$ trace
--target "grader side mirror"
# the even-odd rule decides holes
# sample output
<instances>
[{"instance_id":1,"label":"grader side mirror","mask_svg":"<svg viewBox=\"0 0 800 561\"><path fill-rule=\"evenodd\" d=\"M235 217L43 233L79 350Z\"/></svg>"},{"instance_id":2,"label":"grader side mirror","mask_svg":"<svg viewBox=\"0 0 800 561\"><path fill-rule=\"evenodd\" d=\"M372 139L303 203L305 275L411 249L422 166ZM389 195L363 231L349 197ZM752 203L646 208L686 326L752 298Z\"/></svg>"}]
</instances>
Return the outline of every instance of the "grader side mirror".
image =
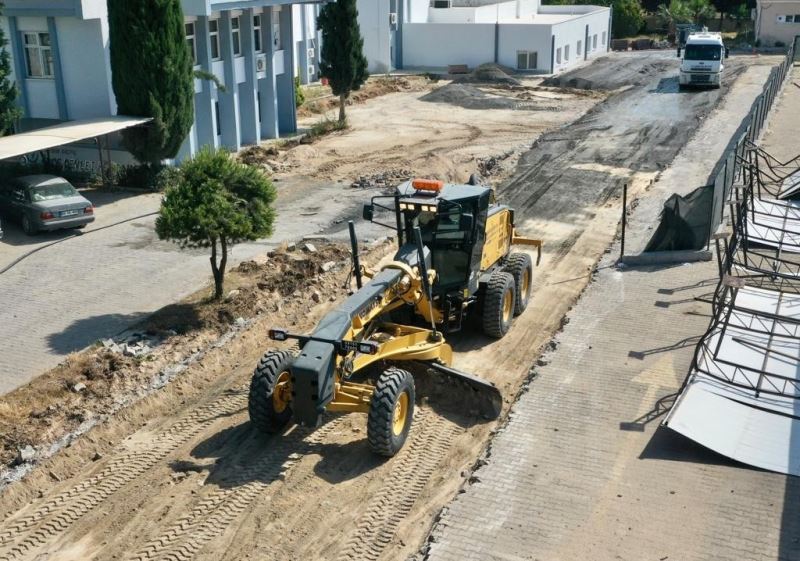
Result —
<instances>
[{"instance_id":1,"label":"grader side mirror","mask_svg":"<svg viewBox=\"0 0 800 561\"><path fill-rule=\"evenodd\" d=\"M372 221L373 220L374 210L374 206L371 204L365 204L363 208L362 216L364 220L368 221Z\"/></svg>"}]
</instances>

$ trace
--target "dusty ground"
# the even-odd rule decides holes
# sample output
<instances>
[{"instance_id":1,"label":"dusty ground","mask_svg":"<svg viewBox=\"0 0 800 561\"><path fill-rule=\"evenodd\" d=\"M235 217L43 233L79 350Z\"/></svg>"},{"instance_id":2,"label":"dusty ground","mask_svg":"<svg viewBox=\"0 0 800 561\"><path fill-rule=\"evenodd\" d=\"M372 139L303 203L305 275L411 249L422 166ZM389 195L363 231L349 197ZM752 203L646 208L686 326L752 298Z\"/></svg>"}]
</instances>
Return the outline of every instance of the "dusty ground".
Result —
<instances>
[{"instance_id":1,"label":"dusty ground","mask_svg":"<svg viewBox=\"0 0 800 561\"><path fill-rule=\"evenodd\" d=\"M120 412L115 422L98 427L1 494L0 559L397 559L415 553L426 536L434 515L455 493L496 426L461 408L457 396L420 374L418 382L432 389L421 402L409 442L397 457L384 462L366 450L363 415L336 416L313 434L298 428L281 437L266 438L250 431L245 409L245 389L252 367L265 347L265 329L289 317L265 312L227 345L213 347L165 389ZM469 333L450 339L457 351L456 366L496 382L508 404L514 399L539 353L589 281L593 268L615 235L620 212L618 199L621 183L630 182L632 197L643 194L651 179L671 161L693 129L727 91L694 92L684 96L670 90L678 63L658 53L598 60L610 77L622 69L638 78L572 124L542 136L522 157L511 178L499 185L498 195L517 209L522 233L544 237L547 249L536 275L535 299L504 340L493 342ZM564 111L476 109L420 99L419 94L397 93L352 112L353 130L279 155L280 159L308 176L342 180L395 166L411 168L414 173L461 179L474 169L476 160L528 144L546 128L564 123ZM306 331L332 302L324 298L317 304L304 301L293 329ZM597 99L568 92L573 119L581 116ZM760 63L750 59L732 59L732 66ZM554 99L540 96L542 108ZM526 93L564 94L533 89Z\"/></svg>"}]
</instances>

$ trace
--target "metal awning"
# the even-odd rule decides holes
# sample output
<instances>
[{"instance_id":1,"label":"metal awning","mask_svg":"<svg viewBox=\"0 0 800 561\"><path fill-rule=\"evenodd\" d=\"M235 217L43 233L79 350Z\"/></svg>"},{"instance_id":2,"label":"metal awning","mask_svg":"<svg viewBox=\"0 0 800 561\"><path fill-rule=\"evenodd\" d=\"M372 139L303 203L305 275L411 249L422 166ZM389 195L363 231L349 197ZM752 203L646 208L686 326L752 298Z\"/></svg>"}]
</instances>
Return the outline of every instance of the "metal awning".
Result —
<instances>
[{"instance_id":1,"label":"metal awning","mask_svg":"<svg viewBox=\"0 0 800 561\"><path fill-rule=\"evenodd\" d=\"M720 302L714 322L699 344L686 385L664 423L672 429L719 453L738 461L761 468L792 475L800 475L800 295L747 287L728 291Z\"/></svg>"},{"instance_id":2,"label":"metal awning","mask_svg":"<svg viewBox=\"0 0 800 561\"><path fill-rule=\"evenodd\" d=\"M30 153L49 149L72 143L97 137L149 122L151 118L120 116L109 116L98 118L65 122L60 124L0 138L0 160L17 157Z\"/></svg>"}]
</instances>

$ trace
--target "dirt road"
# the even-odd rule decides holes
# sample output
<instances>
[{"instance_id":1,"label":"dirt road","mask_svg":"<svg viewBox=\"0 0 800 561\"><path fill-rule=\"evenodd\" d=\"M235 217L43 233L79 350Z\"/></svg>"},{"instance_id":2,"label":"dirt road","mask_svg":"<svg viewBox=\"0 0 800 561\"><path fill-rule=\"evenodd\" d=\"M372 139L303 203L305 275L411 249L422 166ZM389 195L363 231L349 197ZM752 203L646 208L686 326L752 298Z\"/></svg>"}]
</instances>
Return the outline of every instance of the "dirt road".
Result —
<instances>
[{"instance_id":1,"label":"dirt road","mask_svg":"<svg viewBox=\"0 0 800 561\"><path fill-rule=\"evenodd\" d=\"M283 311L263 316L229 344L212 349L173 384L123 412L116 421L95 430L40 467L25 480L4 490L0 507L0 560L129 559L401 559L417 552L437 512L455 493L496 426L453 400L446 387L420 375L417 383L426 386L408 443L397 457L384 461L368 453L363 414L334 417L314 433L296 427L281 437L268 438L254 433L247 422L245 388L255 361L263 349L266 328L288 319ZM594 266L615 235L620 210L617 199L622 181L630 182L632 194L642 194L651 179L673 159L697 121L705 116L728 90L680 94L669 90L678 64L666 54L608 57L573 75L634 76L633 86L612 96L571 125L546 134L523 156L514 176L499 187L499 197L517 208L523 233L544 237L547 249L537 274L534 301L504 340L493 342L469 333L451 340L457 349L456 366L496 382L510 404L540 352L590 279ZM399 148L385 157L375 138L345 135L308 148L311 157L341 162L331 168L308 158L308 174L330 177L401 161L403 166L435 170L440 157L434 134L421 139L411 126L390 141ZM440 126L461 130L465 140L478 133L465 124L489 111L456 107ZM416 100L386 112L376 103L373 115L403 126L404 112L439 103ZM497 130L525 128L538 119L542 113L519 111L497 120ZM296 331L307 330L333 302L324 301L293 317ZM461 174L475 156L474 141L441 169ZM746 58L730 60L732 67L771 62ZM504 144L499 139L489 147L492 155Z\"/></svg>"}]
</instances>

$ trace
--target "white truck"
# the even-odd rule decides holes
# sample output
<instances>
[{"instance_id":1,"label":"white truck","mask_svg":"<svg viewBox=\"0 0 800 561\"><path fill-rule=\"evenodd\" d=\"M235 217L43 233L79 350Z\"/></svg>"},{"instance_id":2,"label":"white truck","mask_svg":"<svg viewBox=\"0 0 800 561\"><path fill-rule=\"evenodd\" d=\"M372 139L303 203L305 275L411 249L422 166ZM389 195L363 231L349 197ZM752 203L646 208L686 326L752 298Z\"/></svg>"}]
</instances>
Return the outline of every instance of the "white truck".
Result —
<instances>
[{"instance_id":1,"label":"white truck","mask_svg":"<svg viewBox=\"0 0 800 561\"><path fill-rule=\"evenodd\" d=\"M690 33L687 38L681 59L681 46L677 50L677 54L681 61L679 79L680 88L687 86L710 86L718 88L721 86L721 79L724 66L723 60L729 56L728 48L724 46L721 34L717 32L709 32L705 30L701 32Z\"/></svg>"}]
</instances>

